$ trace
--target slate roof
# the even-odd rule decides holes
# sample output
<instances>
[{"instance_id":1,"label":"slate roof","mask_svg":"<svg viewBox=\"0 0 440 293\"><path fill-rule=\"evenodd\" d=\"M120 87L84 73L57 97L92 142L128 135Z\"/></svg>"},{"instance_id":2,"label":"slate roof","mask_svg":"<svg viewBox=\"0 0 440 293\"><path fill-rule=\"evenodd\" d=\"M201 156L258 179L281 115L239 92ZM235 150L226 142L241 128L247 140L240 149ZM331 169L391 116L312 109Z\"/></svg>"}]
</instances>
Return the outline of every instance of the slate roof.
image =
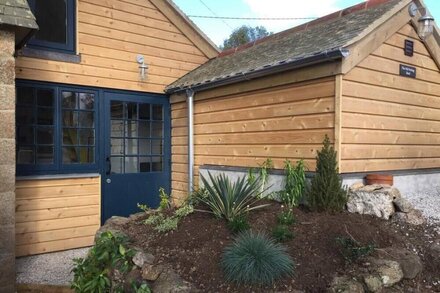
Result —
<instances>
[{"instance_id":1,"label":"slate roof","mask_svg":"<svg viewBox=\"0 0 440 293\"><path fill-rule=\"evenodd\" d=\"M27 0L0 0L0 25L2 24L26 28L34 29L38 29L38 26L36 22L35 18L30 9Z\"/></svg>"},{"instance_id":2,"label":"slate roof","mask_svg":"<svg viewBox=\"0 0 440 293\"><path fill-rule=\"evenodd\" d=\"M371 0L334 13L294 28L281 32L245 45L222 52L219 56L209 61L190 72L167 87L166 92L171 93L190 88L195 88L227 80L237 76L258 72L258 71L308 59L318 56L326 56L326 52L334 52L339 50L341 53L340 58L344 57L344 50L349 45L364 31L388 12L405 0Z\"/></svg>"}]
</instances>

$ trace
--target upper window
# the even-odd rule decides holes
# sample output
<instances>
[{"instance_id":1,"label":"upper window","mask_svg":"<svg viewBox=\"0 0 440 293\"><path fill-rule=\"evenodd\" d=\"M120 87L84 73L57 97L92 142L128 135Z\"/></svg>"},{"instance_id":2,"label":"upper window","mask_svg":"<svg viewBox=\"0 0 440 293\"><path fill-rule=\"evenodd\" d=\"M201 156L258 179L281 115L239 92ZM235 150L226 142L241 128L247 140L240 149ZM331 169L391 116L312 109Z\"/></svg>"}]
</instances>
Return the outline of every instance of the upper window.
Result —
<instances>
[{"instance_id":1,"label":"upper window","mask_svg":"<svg viewBox=\"0 0 440 293\"><path fill-rule=\"evenodd\" d=\"M96 104L97 92L73 88L66 88L47 85L17 83L16 132L17 145L16 149L17 165L17 172L22 175L33 174L61 173L71 171L88 171L96 169L97 165L96 158L96 123L97 108Z\"/></svg>"},{"instance_id":2,"label":"upper window","mask_svg":"<svg viewBox=\"0 0 440 293\"><path fill-rule=\"evenodd\" d=\"M28 43L28 46L36 49L49 50L67 53L75 53L75 0L30 0L29 3L39 25L39 29L34 36Z\"/></svg>"}]
</instances>

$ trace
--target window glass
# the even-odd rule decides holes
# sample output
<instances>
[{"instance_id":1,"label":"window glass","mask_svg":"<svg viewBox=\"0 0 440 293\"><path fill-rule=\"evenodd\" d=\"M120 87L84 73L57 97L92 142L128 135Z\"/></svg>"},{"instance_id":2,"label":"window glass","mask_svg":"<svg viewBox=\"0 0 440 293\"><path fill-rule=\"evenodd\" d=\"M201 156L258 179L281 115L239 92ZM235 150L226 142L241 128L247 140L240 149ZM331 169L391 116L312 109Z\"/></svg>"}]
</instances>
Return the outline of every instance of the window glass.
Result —
<instances>
[{"instance_id":1,"label":"window glass","mask_svg":"<svg viewBox=\"0 0 440 293\"><path fill-rule=\"evenodd\" d=\"M95 111L94 107L95 103L95 95L90 93L77 92L71 91L61 91L62 100L61 104L63 109L62 114L63 128L62 133L63 137L62 141L63 145L63 164L85 164L94 163L94 150L93 146L95 145Z\"/></svg>"},{"instance_id":2,"label":"window glass","mask_svg":"<svg viewBox=\"0 0 440 293\"><path fill-rule=\"evenodd\" d=\"M30 47L35 47L41 49L60 51L68 53L74 53L75 33L75 0L29 0L30 6L36 18L39 29L28 43Z\"/></svg>"}]
</instances>

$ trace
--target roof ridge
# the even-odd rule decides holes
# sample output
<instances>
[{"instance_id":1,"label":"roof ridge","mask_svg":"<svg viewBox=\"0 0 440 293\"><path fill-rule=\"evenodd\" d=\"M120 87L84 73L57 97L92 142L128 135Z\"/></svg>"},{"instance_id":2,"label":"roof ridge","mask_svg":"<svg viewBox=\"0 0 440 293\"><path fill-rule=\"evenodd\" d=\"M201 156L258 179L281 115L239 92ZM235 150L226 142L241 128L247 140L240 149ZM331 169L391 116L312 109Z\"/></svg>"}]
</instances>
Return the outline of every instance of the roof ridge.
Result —
<instances>
[{"instance_id":1,"label":"roof ridge","mask_svg":"<svg viewBox=\"0 0 440 293\"><path fill-rule=\"evenodd\" d=\"M288 34L305 30L313 26L326 22L340 18L358 11L365 10L391 1L393 0L369 0L340 10L329 14L311 21L277 33L256 40L227 50L221 52L217 57L218 58L224 57L241 51L272 39L276 37L281 37Z\"/></svg>"}]
</instances>

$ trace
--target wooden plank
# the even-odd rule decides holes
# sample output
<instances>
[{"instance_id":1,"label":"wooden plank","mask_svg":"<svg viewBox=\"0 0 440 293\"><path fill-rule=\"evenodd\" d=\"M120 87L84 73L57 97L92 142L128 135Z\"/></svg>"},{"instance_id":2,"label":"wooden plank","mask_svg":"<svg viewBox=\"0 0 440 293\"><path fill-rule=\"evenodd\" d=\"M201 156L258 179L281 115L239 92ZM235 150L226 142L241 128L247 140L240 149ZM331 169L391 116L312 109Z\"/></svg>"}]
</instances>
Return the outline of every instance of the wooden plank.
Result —
<instances>
[{"instance_id":1,"label":"wooden plank","mask_svg":"<svg viewBox=\"0 0 440 293\"><path fill-rule=\"evenodd\" d=\"M53 179L30 180L16 180L16 189L23 188L47 187L50 186L64 186L79 185L77 186L94 185L99 184L100 180L99 176L95 177L87 177L75 178Z\"/></svg>"},{"instance_id":2,"label":"wooden plank","mask_svg":"<svg viewBox=\"0 0 440 293\"><path fill-rule=\"evenodd\" d=\"M440 158L440 149L438 146L410 145L373 145L369 144L367 145L345 144L343 148L342 155L342 159L377 159L400 158Z\"/></svg>"},{"instance_id":3,"label":"wooden plank","mask_svg":"<svg viewBox=\"0 0 440 293\"><path fill-rule=\"evenodd\" d=\"M373 100L377 100L386 102L390 102L408 105L422 106L423 107L440 109L439 97L422 94L413 93L404 91L384 88L380 86L376 85L371 85L355 82L344 80L343 95L346 96L363 98Z\"/></svg>"},{"instance_id":4,"label":"wooden plank","mask_svg":"<svg viewBox=\"0 0 440 293\"><path fill-rule=\"evenodd\" d=\"M349 97L344 97L342 107L343 112L360 113L378 115L418 119L440 121L440 109L421 107L410 105L406 105L394 103L371 100L362 99Z\"/></svg>"},{"instance_id":5,"label":"wooden plank","mask_svg":"<svg viewBox=\"0 0 440 293\"><path fill-rule=\"evenodd\" d=\"M440 158L428 158L406 159L391 159L387 159L369 160L343 160L341 166L342 172L346 173L353 172L367 172L378 171L401 170L425 169L427 168L437 168L440 164Z\"/></svg>"},{"instance_id":6,"label":"wooden plank","mask_svg":"<svg viewBox=\"0 0 440 293\"><path fill-rule=\"evenodd\" d=\"M61 241L56 241L44 242L35 244L17 245L15 252L17 257L44 253L58 251L60 251L77 248L92 246L94 242L94 236L89 236L85 237L81 237L77 238L65 239Z\"/></svg>"},{"instance_id":7,"label":"wooden plank","mask_svg":"<svg viewBox=\"0 0 440 293\"><path fill-rule=\"evenodd\" d=\"M368 114L348 113L343 113L343 126L349 128L372 129L389 130L412 131L429 132L436 133L440 133L440 121L430 121L417 119L413 119L398 117L381 116Z\"/></svg>"},{"instance_id":8,"label":"wooden plank","mask_svg":"<svg viewBox=\"0 0 440 293\"><path fill-rule=\"evenodd\" d=\"M41 210L58 208L71 207L83 206L96 205L100 205L100 193L93 195L87 196L55 198L31 199L16 199L16 212L24 211Z\"/></svg>"},{"instance_id":9,"label":"wooden plank","mask_svg":"<svg viewBox=\"0 0 440 293\"><path fill-rule=\"evenodd\" d=\"M243 109L231 110L216 112L214 116L212 113L195 114L194 119L195 125L199 124L219 122L227 122L248 120L277 117L289 117L297 115L324 113L334 112L334 96L330 97L313 99L302 101L256 107L251 107Z\"/></svg>"},{"instance_id":10,"label":"wooden plank","mask_svg":"<svg viewBox=\"0 0 440 293\"><path fill-rule=\"evenodd\" d=\"M206 135L202 134L195 135L195 145L216 145L247 144L251 145L258 144L315 144L322 143L322 142L326 133L333 141L334 132L333 129L325 129L323 130L305 130L283 131L274 131L269 133L265 132L256 133L246 132L248 133L217 134L213 135L209 134Z\"/></svg>"},{"instance_id":11,"label":"wooden plank","mask_svg":"<svg viewBox=\"0 0 440 293\"><path fill-rule=\"evenodd\" d=\"M91 215L87 216L84 216L68 218L50 220L36 221L31 224L27 223L16 223L16 234L28 233L33 232L47 231L60 229L87 226L96 225L100 225L100 218L96 215Z\"/></svg>"},{"instance_id":12,"label":"wooden plank","mask_svg":"<svg viewBox=\"0 0 440 293\"><path fill-rule=\"evenodd\" d=\"M440 145L440 134L436 134L420 132L395 131L385 130L373 130L355 129L351 129L343 128L342 133L342 139L345 144L397 144L420 145Z\"/></svg>"},{"instance_id":13,"label":"wooden plank","mask_svg":"<svg viewBox=\"0 0 440 293\"><path fill-rule=\"evenodd\" d=\"M183 163L173 162L172 167L172 172L177 172L186 173L188 168L187 164L185 163Z\"/></svg>"},{"instance_id":14,"label":"wooden plank","mask_svg":"<svg viewBox=\"0 0 440 293\"><path fill-rule=\"evenodd\" d=\"M286 157L307 158L312 159L316 157L316 152L322 148L322 144L295 145L291 144L273 145L269 144L253 145L251 146L244 144L242 145L197 145L195 148L195 155L231 156L238 157L264 157L271 158L275 157L282 158ZM185 152L176 152L176 154L185 155ZM184 146L179 148L185 148Z\"/></svg>"},{"instance_id":15,"label":"wooden plank","mask_svg":"<svg viewBox=\"0 0 440 293\"><path fill-rule=\"evenodd\" d=\"M54 219L75 217L80 216L95 215L99 215L100 211L100 205L91 205L89 206L70 207L52 208L42 209L38 210L22 211L16 211L15 221L18 223L46 220Z\"/></svg>"},{"instance_id":16,"label":"wooden plank","mask_svg":"<svg viewBox=\"0 0 440 293\"><path fill-rule=\"evenodd\" d=\"M49 198L57 198L77 196L83 196L99 194L100 192L98 183L91 185L74 185L54 186L50 186L27 188L21 188L17 189L16 194L16 199L26 199Z\"/></svg>"},{"instance_id":17,"label":"wooden plank","mask_svg":"<svg viewBox=\"0 0 440 293\"><path fill-rule=\"evenodd\" d=\"M424 44L421 42L417 35L403 35L399 33L396 33L388 39L385 43L392 46L403 49L405 40L410 40L414 42L414 52L418 54L424 55L430 57L430 55ZM418 38L413 38L416 36Z\"/></svg>"},{"instance_id":18,"label":"wooden plank","mask_svg":"<svg viewBox=\"0 0 440 293\"><path fill-rule=\"evenodd\" d=\"M400 63L393 60L383 58L378 56L371 55L360 63L358 67L376 71L378 74L383 73L387 73L395 75L400 77ZM433 83L440 84L440 74L438 71L434 71L424 68L416 67L417 73L417 80L421 80Z\"/></svg>"},{"instance_id":19,"label":"wooden plank","mask_svg":"<svg viewBox=\"0 0 440 293\"><path fill-rule=\"evenodd\" d=\"M341 154L341 141L342 117L342 102L343 96L342 98L343 86L343 75L335 75L335 97L334 101L335 103L334 110L335 108L334 119L334 147L336 151L336 158L338 166L338 170L340 168Z\"/></svg>"},{"instance_id":20,"label":"wooden plank","mask_svg":"<svg viewBox=\"0 0 440 293\"><path fill-rule=\"evenodd\" d=\"M86 226L71 228L54 230L41 232L21 233L16 234L16 245L21 245L34 244L51 241L57 241L66 240L72 238L77 238L81 237L94 236L100 227L99 223L98 225Z\"/></svg>"},{"instance_id":21,"label":"wooden plank","mask_svg":"<svg viewBox=\"0 0 440 293\"><path fill-rule=\"evenodd\" d=\"M349 72L345 77L346 80L361 82L374 85L382 86L387 88L391 88L399 90L404 90L422 94L429 95L438 96L440 92L440 84L434 84L415 79L410 79L406 77L400 76L395 76L391 74L383 73L378 74L377 72L372 70L356 67Z\"/></svg>"}]
</instances>

